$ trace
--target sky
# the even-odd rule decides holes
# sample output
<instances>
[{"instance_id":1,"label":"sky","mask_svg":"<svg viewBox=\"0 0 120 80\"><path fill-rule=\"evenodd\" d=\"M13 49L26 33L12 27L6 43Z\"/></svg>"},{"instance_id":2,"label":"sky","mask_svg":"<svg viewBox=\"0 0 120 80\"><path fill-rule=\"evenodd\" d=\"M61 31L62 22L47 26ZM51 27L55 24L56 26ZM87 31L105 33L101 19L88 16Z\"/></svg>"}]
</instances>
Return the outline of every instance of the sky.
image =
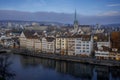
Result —
<instances>
[{"instance_id":1,"label":"sky","mask_svg":"<svg viewBox=\"0 0 120 80\"><path fill-rule=\"evenodd\" d=\"M74 13L75 9L76 9L78 14L86 15L90 16L93 15L104 16L119 15L120 11L120 0L0 0L0 10L11 10L26 11L34 12L43 11L51 12L66 13Z\"/></svg>"},{"instance_id":2,"label":"sky","mask_svg":"<svg viewBox=\"0 0 120 80\"><path fill-rule=\"evenodd\" d=\"M34 15L33 17L29 17L32 15L27 15L27 14L23 16L24 12L23 14L18 12L19 13L15 16L8 13L4 14L5 12L3 10L10 10L26 12L32 13L41 12L48 12L44 15L51 17L49 20L50 22L51 20L51 18L56 21L56 20L59 21L64 22L65 20L69 22L69 21L72 22L73 20L73 18L71 18L70 14L74 15L75 9L77 12L77 16L79 21L85 24L101 23L101 24L110 23L120 23L120 0L0 0L0 19L12 19L13 16L14 16L16 20L19 19L18 14L22 16L20 16L20 18L23 17L28 16L28 17L27 21L30 18L33 19ZM36 16L37 19L39 15L39 19L41 18L43 14L40 13L40 14ZM61 13L63 13L70 15L69 16L65 15L62 15ZM49 18L44 19L47 21L48 19ZM54 15L54 13L59 13ZM57 17L56 18L55 16L57 15ZM52 11L52 15L51 13ZM33 14L35 15L37 14ZM16 18L17 16L18 18ZM62 21L61 19L62 17ZM37 20L36 18L35 20ZM67 18L69 19L66 19Z\"/></svg>"}]
</instances>

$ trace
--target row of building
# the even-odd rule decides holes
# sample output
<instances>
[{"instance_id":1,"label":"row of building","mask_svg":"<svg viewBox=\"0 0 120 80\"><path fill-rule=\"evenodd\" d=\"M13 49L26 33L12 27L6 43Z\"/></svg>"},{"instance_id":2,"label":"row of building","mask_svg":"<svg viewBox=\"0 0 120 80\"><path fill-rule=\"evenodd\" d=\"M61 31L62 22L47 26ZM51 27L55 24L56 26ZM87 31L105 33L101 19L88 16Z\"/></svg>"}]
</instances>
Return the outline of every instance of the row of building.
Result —
<instances>
[{"instance_id":1,"label":"row of building","mask_svg":"<svg viewBox=\"0 0 120 80\"><path fill-rule=\"evenodd\" d=\"M19 39L20 39L20 47L22 48L26 48L30 50L38 51L42 52L55 53L66 55L72 55L83 54L90 55L91 51L92 53L93 42L93 38L89 35L81 35L71 36L67 36L51 37L50 36L44 37L46 36L38 37L41 36L37 34L39 33L33 33L33 34L29 32L22 32Z\"/></svg>"},{"instance_id":2,"label":"row of building","mask_svg":"<svg viewBox=\"0 0 120 80\"><path fill-rule=\"evenodd\" d=\"M119 55L118 50L118 48L114 46L113 48L114 42L114 40L111 40L111 35L100 34L92 35L79 35L63 36L64 35L58 36L46 36L42 34L41 36L40 33L27 31L23 31L25 32L22 32L19 38L20 42L20 47L26 49L33 51L45 53L49 53L65 55L73 55L88 56L92 56L92 55L96 57L101 59L102 58L107 59L111 57L112 58L116 58L117 55Z\"/></svg>"}]
</instances>

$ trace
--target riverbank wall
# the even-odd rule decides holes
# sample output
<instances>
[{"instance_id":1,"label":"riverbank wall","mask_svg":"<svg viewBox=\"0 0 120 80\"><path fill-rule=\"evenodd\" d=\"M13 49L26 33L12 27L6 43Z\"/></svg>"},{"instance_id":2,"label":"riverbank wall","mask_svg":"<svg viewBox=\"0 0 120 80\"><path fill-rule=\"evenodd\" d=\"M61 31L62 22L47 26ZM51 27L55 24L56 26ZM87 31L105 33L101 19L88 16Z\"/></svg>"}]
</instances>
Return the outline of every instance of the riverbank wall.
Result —
<instances>
[{"instance_id":1,"label":"riverbank wall","mask_svg":"<svg viewBox=\"0 0 120 80\"><path fill-rule=\"evenodd\" d=\"M100 59L102 60L99 59L88 57L72 56L66 55L50 54L46 53L41 53L27 52L28 51L25 52L17 50L18 51L11 51L15 54L16 54L28 56L42 58L52 59L57 60L66 61L77 62L89 64L98 65L105 66L116 67L120 67L120 61L112 60L104 60Z\"/></svg>"}]
</instances>

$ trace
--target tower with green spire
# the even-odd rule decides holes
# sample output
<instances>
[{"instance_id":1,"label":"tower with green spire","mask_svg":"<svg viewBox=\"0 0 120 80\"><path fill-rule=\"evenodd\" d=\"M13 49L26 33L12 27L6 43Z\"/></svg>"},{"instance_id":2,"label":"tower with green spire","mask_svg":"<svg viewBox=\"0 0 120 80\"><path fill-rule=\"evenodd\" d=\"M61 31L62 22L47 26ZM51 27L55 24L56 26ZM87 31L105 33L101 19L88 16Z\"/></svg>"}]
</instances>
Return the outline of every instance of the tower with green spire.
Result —
<instances>
[{"instance_id":1,"label":"tower with green spire","mask_svg":"<svg viewBox=\"0 0 120 80\"><path fill-rule=\"evenodd\" d=\"M77 16L76 9L75 11L74 22L74 32L76 33L78 30L78 25Z\"/></svg>"}]
</instances>

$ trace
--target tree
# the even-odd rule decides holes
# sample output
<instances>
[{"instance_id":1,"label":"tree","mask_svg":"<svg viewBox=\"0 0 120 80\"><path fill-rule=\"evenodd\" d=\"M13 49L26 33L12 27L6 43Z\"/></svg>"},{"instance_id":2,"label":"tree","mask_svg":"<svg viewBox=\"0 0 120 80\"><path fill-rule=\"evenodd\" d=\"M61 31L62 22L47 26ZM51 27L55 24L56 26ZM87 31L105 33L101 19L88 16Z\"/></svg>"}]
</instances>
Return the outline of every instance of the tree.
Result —
<instances>
[{"instance_id":1,"label":"tree","mask_svg":"<svg viewBox=\"0 0 120 80\"><path fill-rule=\"evenodd\" d=\"M13 62L9 61L9 55L7 54L0 54L0 80L9 80L14 78L15 75L12 71L11 72L9 68L12 63Z\"/></svg>"}]
</instances>

